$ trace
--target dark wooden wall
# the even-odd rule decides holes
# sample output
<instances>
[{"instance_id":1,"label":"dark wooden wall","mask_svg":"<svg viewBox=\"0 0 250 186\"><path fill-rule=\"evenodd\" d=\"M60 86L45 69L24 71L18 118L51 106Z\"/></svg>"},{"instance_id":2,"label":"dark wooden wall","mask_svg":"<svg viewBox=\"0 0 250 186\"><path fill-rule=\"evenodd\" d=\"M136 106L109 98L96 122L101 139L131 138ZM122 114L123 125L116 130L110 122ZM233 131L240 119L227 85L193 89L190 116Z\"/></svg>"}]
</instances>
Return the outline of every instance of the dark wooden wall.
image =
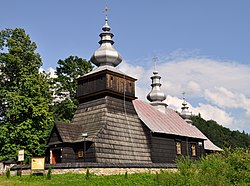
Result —
<instances>
[{"instance_id":1,"label":"dark wooden wall","mask_svg":"<svg viewBox=\"0 0 250 186\"><path fill-rule=\"evenodd\" d=\"M63 142L62 141L62 140L59 135L57 130L54 128L53 129L51 133L51 136L50 136L48 144L53 143Z\"/></svg>"},{"instance_id":2,"label":"dark wooden wall","mask_svg":"<svg viewBox=\"0 0 250 186\"><path fill-rule=\"evenodd\" d=\"M96 158L91 160L98 162L129 163L135 162L133 163L151 162L150 152L150 148L149 131L146 127L140 120L137 115L133 106L132 102L128 100L123 100L119 98L112 96L104 96L104 97L82 103L80 104L72 123L81 124L86 131L90 136L88 137L90 138L94 137L90 135L95 135L96 134L93 149L89 153L89 158L91 158L91 155Z\"/></svg>"},{"instance_id":3,"label":"dark wooden wall","mask_svg":"<svg viewBox=\"0 0 250 186\"><path fill-rule=\"evenodd\" d=\"M152 148L152 162L155 163L174 163L176 159L179 155L177 155L177 152L176 143L179 142L181 143L181 155L187 156L191 157L191 159L197 159L201 157L204 153L204 144L203 140L199 139L188 138L179 136L163 134L152 134L151 144ZM191 152L191 148L192 144L196 144L196 156L192 156ZM202 146L197 145L200 144L197 142L202 142Z\"/></svg>"},{"instance_id":4,"label":"dark wooden wall","mask_svg":"<svg viewBox=\"0 0 250 186\"><path fill-rule=\"evenodd\" d=\"M101 93L105 91L114 92L112 93L128 96L132 98L136 97L135 96L135 79L131 78L127 76L123 76L120 74L113 73L109 72L105 73L102 73L97 76L92 76L84 78L80 78L78 81L77 92L77 98L80 99L85 98L83 97L89 96L87 97Z\"/></svg>"}]
</instances>

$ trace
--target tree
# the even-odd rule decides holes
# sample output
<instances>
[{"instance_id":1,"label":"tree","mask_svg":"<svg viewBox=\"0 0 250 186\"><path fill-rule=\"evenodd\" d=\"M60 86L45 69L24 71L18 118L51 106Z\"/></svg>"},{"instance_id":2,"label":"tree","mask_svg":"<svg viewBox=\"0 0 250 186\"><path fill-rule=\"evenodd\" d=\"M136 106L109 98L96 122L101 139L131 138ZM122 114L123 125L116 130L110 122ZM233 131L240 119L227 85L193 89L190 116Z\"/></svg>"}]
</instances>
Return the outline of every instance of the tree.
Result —
<instances>
[{"instance_id":1,"label":"tree","mask_svg":"<svg viewBox=\"0 0 250 186\"><path fill-rule=\"evenodd\" d=\"M39 156L44 154L46 142L52 126L53 120L52 114L49 110L49 104L52 100L49 81L47 76L44 72L40 73L39 72L42 62L39 54L35 52L36 48L37 48L35 43L31 41L29 35L26 34L24 29L18 28L16 29L5 29L0 32L0 148L0 160L15 159L17 158L17 151L22 148L25 149L25 153L26 159L33 155L34 156Z\"/></svg>"},{"instance_id":2,"label":"tree","mask_svg":"<svg viewBox=\"0 0 250 186\"><path fill-rule=\"evenodd\" d=\"M227 148L234 148L238 147L245 148L249 148L250 146L250 135L243 132L242 133L238 131L233 131L218 124L216 121L210 120L207 121L202 118L198 116L193 116L195 117L192 117L193 124L200 130L214 143L218 146L222 148L226 147Z\"/></svg>"},{"instance_id":3,"label":"tree","mask_svg":"<svg viewBox=\"0 0 250 186\"><path fill-rule=\"evenodd\" d=\"M81 76L89 72L93 69L93 67L90 62L76 56L69 56L69 57L63 60L59 60L58 63L59 67L56 68L56 73L57 77L54 79L55 91L55 96L56 100L54 103L53 110L55 118L55 120L66 121L70 121L72 118L76 109L78 106L78 101L75 99L76 95L77 83L76 79Z\"/></svg>"}]
</instances>

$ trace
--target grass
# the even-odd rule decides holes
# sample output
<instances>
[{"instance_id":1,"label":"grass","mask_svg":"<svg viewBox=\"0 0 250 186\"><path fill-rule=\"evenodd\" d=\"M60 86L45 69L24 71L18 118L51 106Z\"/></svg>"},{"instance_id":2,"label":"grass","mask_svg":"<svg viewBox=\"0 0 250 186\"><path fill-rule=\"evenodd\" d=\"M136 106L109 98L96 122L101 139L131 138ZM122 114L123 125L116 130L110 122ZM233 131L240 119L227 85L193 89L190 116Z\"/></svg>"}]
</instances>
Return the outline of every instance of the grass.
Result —
<instances>
[{"instance_id":1,"label":"grass","mask_svg":"<svg viewBox=\"0 0 250 186\"><path fill-rule=\"evenodd\" d=\"M156 174L145 173L137 174L127 174L127 173L119 175L103 176L92 175L88 170L86 174L66 174L58 175L36 176L21 176L23 177L16 176L12 176L8 178L8 175L0 176L0 186L13 186L17 185L34 186L47 186L45 185L54 186L85 186L83 185L92 186L111 186L115 185L124 186L159 186L229 186L233 185L242 186L250 186L250 149L240 149L230 150L230 149L218 154L214 154L203 157L199 160L193 162L188 158L183 157L177 160L179 172L166 172L162 171Z\"/></svg>"},{"instance_id":2,"label":"grass","mask_svg":"<svg viewBox=\"0 0 250 186\"><path fill-rule=\"evenodd\" d=\"M145 174L147 173L141 174L120 175L102 176L98 176L91 174L90 174L87 178L85 174L71 174L67 173L69 174L57 175L53 175L51 176L51 180L48 180L46 176L21 176L23 177L16 176L12 176L9 180L8 178L4 176L0 177L0 185L3 186L13 186L17 185L34 186L47 186L45 185L54 186L86 186L84 185L90 186L94 185L95 186L101 186L105 185L109 186L118 185L130 186L135 185L156 185L155 175L153 174Z\"/></svg>"}]
</instances>

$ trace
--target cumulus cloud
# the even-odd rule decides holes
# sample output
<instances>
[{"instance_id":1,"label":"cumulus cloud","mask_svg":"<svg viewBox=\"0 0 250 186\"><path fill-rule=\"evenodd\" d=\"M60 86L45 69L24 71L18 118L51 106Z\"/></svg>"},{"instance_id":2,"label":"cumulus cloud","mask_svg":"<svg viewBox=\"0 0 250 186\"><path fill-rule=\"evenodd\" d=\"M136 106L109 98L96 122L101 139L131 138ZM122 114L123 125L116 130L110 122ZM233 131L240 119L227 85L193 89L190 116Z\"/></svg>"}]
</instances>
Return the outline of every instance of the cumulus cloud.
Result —
<instances>
[{"instance_id":1,"label":"cumulus cloud","mask_svg":"<svg viewBox=\"0 0 250 186\"><path fill-rule=\"evenodd\" d=\"M204 93L205 98L211 102L223 108L240 108L246 110L246 114L250 116L250 99L245 96L244 94L237 92L233 92L223 87L215 87L215 88L211 90L207 90L207 88Z\"/></svg>"},{"instance_id":2,"label":"cumulus cloud","mask_svg":"<svg viewBox=\"0 0 250 186\"><path fill-rule=\"evenodd\" d=\"M250 91L248 83L250 76L250 66L230 61L223 61L211 59L203 57L193 57L185 59L185 57L181 57L165 61L161 61L157 66L157 70L161 76L162 90L166 93L167 97L166 103L173 109L180 111L182 101L181 97L182 97L181 93L185 91L188 98L193 101L189 105L191 111L196 114L200 113L204 119L212 119L225 126L234 129L244 130L250 133L250 126L248 125L250 117ZM139 66L134 67L134 65L123 63L122 70L129 73L133 76L137 76L138 80L137 85L138 86L136 94L139 99L145 99L151 88L150 86L151 82L150 78L152 75L153 69L149 69ZM145 61L145 64L152 62Z\"/></svg>"},{"instance_id":3,"label":"cumulus cloud","mask_svg":"<svg viewBox=\"0 0 250 186\"><path fill-rule=\"evenodd\" d=\"M226 127L228 127L232 129L239 129L234 126L234 118L228 113L222 109L208 104L199 103L197 107L192 106L189 102L186 102L190 112L194 115L198 115L200 114L204 119L209 120L215 120L220 124ZM184 100L174 96L168 96L167 100L166 101L168 105L168 107L178 111L178 112L182 112L181 111L182 104Z\"/></svg>"},{"instance_id":4,"label":"cumulus cloud","mask_svg":"<svg viewBox=\"0 0 250 186\"><path fill-rule=\"evenodd\" d=\"M144 72L144 71L143 67L139 66L134 66L125 62L124 60L123 63L122 63L118 66L119 70L120 70L126 74L133 77L137 79L140 79Z\"/></svg>"}]
</instances>

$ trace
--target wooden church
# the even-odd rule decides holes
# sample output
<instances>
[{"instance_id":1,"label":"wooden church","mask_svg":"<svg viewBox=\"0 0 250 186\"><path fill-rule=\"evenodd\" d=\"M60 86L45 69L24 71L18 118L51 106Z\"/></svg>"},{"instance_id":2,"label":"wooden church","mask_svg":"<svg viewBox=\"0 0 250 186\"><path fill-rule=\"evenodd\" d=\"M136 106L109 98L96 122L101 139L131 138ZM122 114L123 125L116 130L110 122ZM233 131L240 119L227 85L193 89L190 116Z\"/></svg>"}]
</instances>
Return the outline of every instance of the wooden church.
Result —
<instances>
[{"instance_id":1,"label":"wooden church","mask_svg":"<svg viewBox=\"0 0 250 186\"><path fill-rule=\"evenodd\" d=\"M154 72L152 78L152 90L147 96L149 103L138 100L135 95L135 83L136 79L125 74L116 68L122 61L122 57L113 47L113 35L110 30L106 16L105 24L102 28L103 32L100 34L101 40L99 41L100 47L96 50L91 58L91 62L98 67L89 73L77 79L78 84L77 93L77 98L79 102L79 106L70 124L60 122L56 122L50 136L47 146L49 153L47 158L50 164L65 163L87 162L106 163L173 163L177 156L184 155L196 159L202 156L208 151L217 151L222 150L209 141L204 134L191 124L185 112L187 108L185 103L183 107L183 114L179 114L174 110L167 108L167 104L163 102L166 98L165 94L160 89L161 84L158 72Z\"/></svg>"}]
</instances>

